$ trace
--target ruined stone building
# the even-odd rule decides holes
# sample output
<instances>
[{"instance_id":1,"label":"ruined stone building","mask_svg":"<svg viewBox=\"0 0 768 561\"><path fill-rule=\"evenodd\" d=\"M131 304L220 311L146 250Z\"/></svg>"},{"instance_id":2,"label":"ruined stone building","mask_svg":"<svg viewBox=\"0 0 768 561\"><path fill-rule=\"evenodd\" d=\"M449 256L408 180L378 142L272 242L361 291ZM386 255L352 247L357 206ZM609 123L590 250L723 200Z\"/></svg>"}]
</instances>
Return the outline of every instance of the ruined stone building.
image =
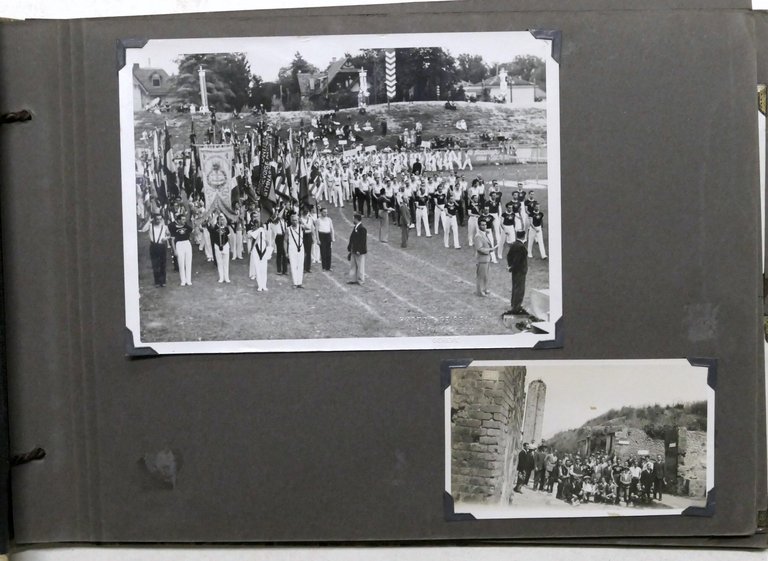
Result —
<instances>
[{"instance_id":1,"label":"ruined stone building","mask_svg":"<svg viewBox=\"0 0 768 561\"><path fill-rule=\"evenodd\" d=\"M522 444L521 437L525 398L526 366L486 369L476 368L458 369L453 371L451 383L451 494L455 501L507 504L511 503L516 474L517 456Z\"/></svg>"},{"instance_id":2,"label":"ruined stone building","mask_svg":"<svg viewBox=\"0 0 768 561\"><path fill-rule=\"evenodd\" d=\"M534 380L529 385L526 400L523 430L523 441L535 446L540 445L542 431L544 410L546 398L546 384L540 380Z\"/></svg>"},{"instance_id":3,"label":"ruined stone building","mask_svg":"<svg viewBox=\"0 0 768 561\"><path fill-rule=\"evenodd\" d=\"M706 432L689 430L682 427L668 427L664 432L664 439L648 435L645 430L618 425L597 426L583 427L577 451L582 456L605 453L617 456L622 462L630 457L649 456L654 459L660 454L664 459L667 485L665 491L677 495L692 497L705 497L707 492L706 483L707 454L706 443Z\"/></svg>"}]
</instances>

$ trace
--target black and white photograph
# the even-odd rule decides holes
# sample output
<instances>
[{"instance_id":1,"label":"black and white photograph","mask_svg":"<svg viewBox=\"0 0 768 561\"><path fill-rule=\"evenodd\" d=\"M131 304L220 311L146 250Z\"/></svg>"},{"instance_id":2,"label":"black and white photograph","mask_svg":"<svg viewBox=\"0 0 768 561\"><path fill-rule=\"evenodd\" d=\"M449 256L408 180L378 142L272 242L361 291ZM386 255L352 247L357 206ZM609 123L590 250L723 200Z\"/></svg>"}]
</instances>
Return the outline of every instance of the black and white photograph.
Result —
<instances>
[{"instance_id":1,"label":"black and white photograph","mask_svg":"<svg viewBox=\"0 0 768 561\"><path fill-rule=\"evenodd\" d=\"M450 385L445 391L446 425L446 490L454 500L452 514L467 513L477 518L528 518L673 515L692 513L710 514L714 505L707 500L714 487L714 389L709 386L710 368L682 360L582 361L476 362L450 369Z\"/></svg>"},{"instance_id":2,"label":"black and white photograph","mask_svg":"<svg viewBox=\"0 0 768 561\"><path fill-rule=\"evenodd\" d=\"M559 72L552 32L499 32L152 40L125 50L126 65L119 71L126 323L132 337L129 353L267 352L441 348L511 348L556 342L562 310L559 130Z\"/></svg>"}]
</instances>

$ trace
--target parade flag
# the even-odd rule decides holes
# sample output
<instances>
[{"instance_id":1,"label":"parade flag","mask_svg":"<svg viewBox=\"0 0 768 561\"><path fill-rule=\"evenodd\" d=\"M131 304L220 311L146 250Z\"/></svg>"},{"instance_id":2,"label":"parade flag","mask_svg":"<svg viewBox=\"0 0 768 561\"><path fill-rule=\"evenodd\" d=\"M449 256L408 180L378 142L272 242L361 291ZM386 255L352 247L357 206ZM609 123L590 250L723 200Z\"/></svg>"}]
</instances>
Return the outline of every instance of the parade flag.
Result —
<instances>
[{"instance_id":1,"label":"parade flag","mask_svg":"<svg viewBox=\"0 0 768 561\"><path fill-rule=\"evenodd\" d=\"M282 177L278 176L276 179L274 185L274 194L284 199L290 199L289 187Z\"/></svg>"},{"instance_id":2,"label":"parade flag","mask_svg":"<svg viewBox=\"0 0 768 561\"><path fill-rule=\"evenodd\" d=\"M309 173L307 162L303 150L300 156L299 165L299 199L306 199L308 195L308 191Z\"/></svg>"},{"instance_id":3,"label":"parade flag","mask_svg":"<svg viewBox=\"0 0 768 561\"><path fill-rule=\"evenodd\" d=\"M266 198L273 179L272 174L272 167L266 163L270 161L271 136L272 134L270 130L266 130L262 139L258 159L260 167L259 182L257 187L256 185L256 192L259 197Z\"/></svg>"},{"instance_id":4,"label":"parade flag","mask_svg":"<svg viewBox=\"0 0 768 561\"><path fill-rule=\"evenodd\" d=\"M177 183L177 174L178 170L173 158L173 153L171 139L166 121L164 132L163 155L163 168L165 175L166 194L170 197L174 197L179 195L179 191Z\"/></svg>"},{"instance_id":5,"label":"parade flag","mask_svg":"<svg viewBox=\"0 0 768 561\"><path fill-rule=\"evenodd\" d=\"M200 172L202 176L206 210L208 212L215 209L223 213L229 218L233 220L237 217L231 207L231 194L235 181L232 175L232 162L234 158L233 145L229 144L219 145L212 144L199 146L199 150L201 161L201 167Z\"/></svg>"},{"instance_id":6,"label":"parade flag","mask_svg":"<svg viewBox=\"0 0 768 561\"><path fill-rule=\"evenodd\" d=\"M313 199L317 200L319 195L321 191L322 184L322 180L318 177L312 185L312 187L310 193Z\"/></svg>"}]
</instances>

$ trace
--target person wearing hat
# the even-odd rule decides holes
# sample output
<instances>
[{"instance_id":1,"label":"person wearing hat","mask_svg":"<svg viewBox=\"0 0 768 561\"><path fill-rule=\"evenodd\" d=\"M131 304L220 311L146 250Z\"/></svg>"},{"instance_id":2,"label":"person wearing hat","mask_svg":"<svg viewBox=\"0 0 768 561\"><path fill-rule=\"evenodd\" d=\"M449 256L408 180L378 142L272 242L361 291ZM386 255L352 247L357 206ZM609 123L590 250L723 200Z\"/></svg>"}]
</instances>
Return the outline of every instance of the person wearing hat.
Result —
<instances>
[{"instance_id":1,"label":"person wearing hat","mask_svg":"<svg viewBox=\"0 0 768 561\"><path fill-rule=\"evenodd\" d=\"M170 239L170 233L162 217L159 213L152 213L151 221L148 221L140 231L144 232L148 232L150 242L149 251L155 287L164 287L166 283L166 269L168 240Z\"/></svg>"}]
</instances>

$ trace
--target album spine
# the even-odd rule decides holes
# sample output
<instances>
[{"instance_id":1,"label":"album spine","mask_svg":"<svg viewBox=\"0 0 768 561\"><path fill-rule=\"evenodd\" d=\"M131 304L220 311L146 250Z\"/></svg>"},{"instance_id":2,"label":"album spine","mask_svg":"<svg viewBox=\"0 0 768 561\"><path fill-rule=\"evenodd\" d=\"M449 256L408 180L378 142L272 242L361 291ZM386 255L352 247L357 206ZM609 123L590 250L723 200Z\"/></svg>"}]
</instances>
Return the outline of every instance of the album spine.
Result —
<instances>
[{"instance_id":1,"label":"album spine","mask_svg":"<svg viewBox=\"0 0 768 561\"><path fill-rule=\"evenodd\" d=\"M5 492L0 498L0 545L5 552L9 544L32 544L83 540L92 534L92 489L88 457L90 426L84 381L88 375L82 335L82 308L89 304L82 299L78 248L83 234L78 233L78 185L82 185L85 157L78 148L86 107L78 86L83 74L83 46L79 23L59 21L28 21L0 23L0 112L18 114L26 110L29 120L0 125L0 230L2 253L1 363L0 403L0 474Z\"/></svg>"},{"instance_id":2,"label":"album spine","mask_svg":"<svg viewBox=\"0 0 768 561\"><path fill-rule=\"evenodd\" d=\"M1 211L0 214L0 554L7 554L12 533L10 491L10 473L11 465L9 433L7 370L7 361L5 313L6 304L3 277L2 224ZM0 127L14 126L27 120L32 115L27 111L6 111L4 107L0 106ZM2 161L2 153L0 149L0 161ZM2 140L0 136L0 147L2 147Z\"/></svg>"}]
</instances>

